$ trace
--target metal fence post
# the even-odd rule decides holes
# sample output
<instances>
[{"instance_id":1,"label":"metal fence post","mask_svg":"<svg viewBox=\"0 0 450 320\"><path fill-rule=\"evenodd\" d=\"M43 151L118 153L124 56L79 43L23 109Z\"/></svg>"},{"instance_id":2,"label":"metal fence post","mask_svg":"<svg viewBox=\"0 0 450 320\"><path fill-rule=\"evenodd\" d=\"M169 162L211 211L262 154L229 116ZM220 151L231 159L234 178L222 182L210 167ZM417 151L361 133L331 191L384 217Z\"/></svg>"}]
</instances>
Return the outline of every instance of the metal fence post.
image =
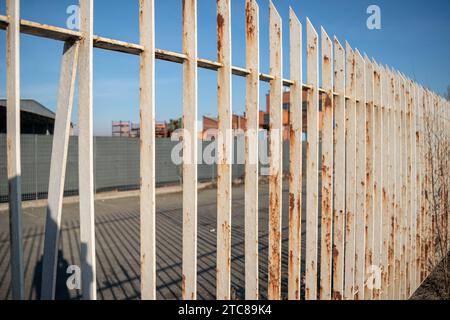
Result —
<instances>
[{"instance_id":1,"label":"metal fence post","mask_svg":"<svg viewBox=\"0 0 450 320\"><path fill-rule=\"evenodd\" d=\"M9 23L6 36L7 46L6 45L7 69L7 161L9 200L10 230L10 242L12 289L12 295L14 299L19 300L24 299L24 283L23 250L22 227L22 219L21 160L20 114L21 105L20 94L20 0L6 0L6 6L7 14L9 17Z\"/></svg>"}]
</instances>

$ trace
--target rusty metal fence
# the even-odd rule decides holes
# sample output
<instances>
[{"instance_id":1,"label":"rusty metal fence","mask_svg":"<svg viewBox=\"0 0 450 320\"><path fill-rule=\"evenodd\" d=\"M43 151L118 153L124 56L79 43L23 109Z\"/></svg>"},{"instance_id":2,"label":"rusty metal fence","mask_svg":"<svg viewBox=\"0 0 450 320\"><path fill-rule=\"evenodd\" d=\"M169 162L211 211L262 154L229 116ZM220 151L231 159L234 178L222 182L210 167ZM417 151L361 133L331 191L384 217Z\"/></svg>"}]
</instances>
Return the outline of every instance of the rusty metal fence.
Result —
<instances>
[{"instance_id":1,"label":"rusty metal fence","mask_svg":"<svg viewBox=\"0 0 450 320\"><path fill-rule=\"evenodd\" d=\"M14 299L23 298L23 275L21 221L20 113L20 33L58 40L64 43L55 130L51 163L43 270L42 295L44 299L54 299L56 267L71 113L77 71L79 90L79 146L80 230L83 298L96 299L92 98L92 47L140 56L141 128L140 166L141 188L141 293L143 299L156 299L155 209L155 58L183 64L183 111L184 115L183 154L183 224L182 299L197 299L197 68L212 69L218 72L218 110L219 114L217 220L217 299L230 299L232 180L231 161L232 147L231 76L246 77L246 112L247 120L245 157L245 298L258 300L258 118L260 81L270 82L270 174L268 299L281 299L281 205L289 206L289 238L288 299L301 299L301 260L305 258L304 299L408 299L437 263L435 226L442 223L448 231L448 218L436 220L427 201L431 184L426 153L425 122L430 112L437 117L441 134L449 134L449 102L409 79L401 73L364 56L347 43L344 47L321 28L320 37L310 21L306 20L306 40L302 40L302 25L292 9L290 13L290 79L283 78L282 21L274 5L269 3L270 75L259 72L259 8L256 0L246 0L246 68L232 66L231 54L231 0L217 0L218 61L201 60L197 54L197 1L182 0L183 53L176 53L155 48L155 16L153 0L140 0L141 44L128 43L93 35L93 0L80 0L80 32L20 19L19 0L7 0L7 16L0 16L0 27L7 31L7 142L13 289ZM282 102L283 86L289 87L291 96L289 203L282 204ZM302 164L302 93L305 89L307 93L307 135L306 164ZM302 215L306 215L306 245L301 244ZM306 44L306 82L302 78L302 50ZM323 127L319 127L319 95L322 95ZM302 191L306 192L306 212L302 212ZM306 177L302 176L302 165L306 166ZM306 190L302 190L302 183L306 179Z\"/></svg>"}]
</instances>

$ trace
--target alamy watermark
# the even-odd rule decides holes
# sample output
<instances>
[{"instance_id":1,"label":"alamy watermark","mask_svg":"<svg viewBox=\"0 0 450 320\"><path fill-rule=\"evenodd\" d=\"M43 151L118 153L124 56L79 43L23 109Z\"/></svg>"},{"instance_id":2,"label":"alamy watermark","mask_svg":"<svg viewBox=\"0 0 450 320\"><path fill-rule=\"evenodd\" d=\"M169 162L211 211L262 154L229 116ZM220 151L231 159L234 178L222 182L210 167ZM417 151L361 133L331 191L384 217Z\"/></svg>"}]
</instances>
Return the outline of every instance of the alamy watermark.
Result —
<instances>
[{"instance_id":1,"label":"alamy watermark","mask_svg":"<svg viewBox=\"0 0 450 320\"><path fill-rule=\"evenodd\" d=\"M66 285L69 290L80 290L81 288L81 271L80 267L75 265L72 265L67 268L66 273L70 275L66 281Z\"/></svg>"},{"instance_id":2,"label":"alamy watermark","mask_svg":"<svg viewBox=\"0 0 450 320\"><path fill-rule=\"evenodd\" d=\"M382 270L379 266L373 265L365 272L368 274L368 278L366 282L366 286L371 290L379 290L381 289L382 275Z\"/></svg>"},{"instance_id":3,"label":"alamy watermark","mask_svg":"<svg viewBox=\"0 0 450 320\"><path fill-rule=\"evenodd\" d=\"M278 174L275 172L271 172L268 166L270 162L269 153L269 144L272 140L271 147L272 159L274 163L281 163L282 159L283 143L281 140L282 130L272 129L271 131L263 130L239 130L233 129L227 130L225 134L216 129L205 130L203 133L208 138L204 140L199 140L191 134L188 130L182 129L178 129L171 135L171 140L178 143L172 148L171 155L171 160L174 165L192 164L195 160L197 164L216 165L222 164L235 165L242 165L246 164L253 165L260 165L261 169L261 175L265 176ZM193 145L203 141L211 142L204 148L198 148L196 158L192 153ZM246 157L246 143L258 144L258 151L248 149L247 159ZM231 146L231 154L224 154L223 150L220 146L225 145ZM273 167L272 170L277 170Z\"/></svg>"},{"instance_id":4,"label":"alamy watermark","mask_svg":"<svg viewBox=\"0 0 450 320\"><path fill-rule=\"evenodd\" d=\"M80 26L79 5L71 5L67 7L66 12L68 15L68 17L66 21L66 25L68 29L75 30L79 30Z\"/></svg>"},{"instance_id":5,"label":"alamy watermark","mask_svg":"<svg viewBox=\"0 0 450 320\"><path fill-rule=\"evenodd\" d=\"M370 5L367 9L366 13L370 15L369 16L366 23L368 29L371 30L380 30L381 28L381 8L377 5Z\"/></svg>"}]
</instances>

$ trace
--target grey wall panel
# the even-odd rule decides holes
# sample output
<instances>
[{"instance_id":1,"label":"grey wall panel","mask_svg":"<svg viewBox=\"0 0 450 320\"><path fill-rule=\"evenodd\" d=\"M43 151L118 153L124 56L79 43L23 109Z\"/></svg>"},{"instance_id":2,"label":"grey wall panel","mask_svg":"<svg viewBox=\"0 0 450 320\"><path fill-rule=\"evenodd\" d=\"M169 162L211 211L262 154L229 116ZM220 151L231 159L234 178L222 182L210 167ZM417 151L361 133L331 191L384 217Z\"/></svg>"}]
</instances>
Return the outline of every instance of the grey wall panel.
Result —
<instances>
[{"instance_id":1,"label":"grey wall panel","mask_svg":"<svg viewBox=\"0 0 450 320\"><path fill-rule=\"evenodd\" d=\"M96 192L112 190L133 190L139 188L139 170L140 164L139 153L140 139L119 137L95 137L94 142L94 156L95 184ZM24 200L44 199L47 197L52 143L53 136L22 135L22 187ZM178 143L169 139L156 139L156 184L160 186L166 184L178 183L182 181L182 167L172 161L172 152ZM78 195L78 137L74 136L70 138L69 146L65 185L65 196ZM8 192L6 162L6 135L0 135L0 202L7 202ZM235 138L234 145L234 163L232 167L233 179L242 178L244 174L243 154L245 148L242 142ZM198 166L198 176L200 181L211 181L217 178L217 164L211 165L203 161ZM284 147L283 166L286 173L289 169L289 145L285 142ZM199 142L199 158L203 159L204 150L213 142Z\"/></svg>"}]
</instances>

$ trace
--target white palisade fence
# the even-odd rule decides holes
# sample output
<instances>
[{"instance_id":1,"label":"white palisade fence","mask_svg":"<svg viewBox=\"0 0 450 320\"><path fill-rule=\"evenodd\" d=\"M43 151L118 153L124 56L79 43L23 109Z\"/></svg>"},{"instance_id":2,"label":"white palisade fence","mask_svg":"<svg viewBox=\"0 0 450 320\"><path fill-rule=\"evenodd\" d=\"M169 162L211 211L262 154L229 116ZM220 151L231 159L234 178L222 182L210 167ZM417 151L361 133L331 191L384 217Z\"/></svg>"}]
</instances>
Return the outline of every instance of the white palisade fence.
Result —
<instances>
[{"instance_id":1,"label":"white palisade fence","mask_svg":"<svg viewBox=\"0 0 450 320\"><path fill-rule=\"evenodd\" d=\"M270 44L270 75L259 72L259 8L256 0L246 0L246 67L232 66L231 0L217 0L217 62L197 57L197 0L182 0L183 52L177 53L155 48L155 0L139 0L141 36L139 45L93 35L93 0L80 0L80 32L20 19L20 0L6 0L7 16L0 16L0 27L7 32L7 140L13 297L22 300L24 284L22 253L20 139L20 33L63 42L60 83L51 166L43 268L42 299L54 299L57 256L61 226L63 191L75 81L78 71L79 119L80 234L83 299L96 299L96 280L93 169L93 78L93 47L140 56L141 164L140 222L141 234L141 299L156 299L156 275L155 232L156 228L155 165L155 59L183 64L183 110L185 135L183 141L183 216L182 299L197 299L197 77L198 67L218 72L218 113L219 117L217 207L217 299L231 299L232 179L231 163L232 153L232 75L246 77L245 197L245 299L258 299L260 295L258 253L258 117L260 81L270 83L270 138L268 286L267 298L282 299L282 207L289 209L288 299L408 299L438 263L436 228L441 225L448 232L448 217L435 218L430 205L430 150L434 140L425 134L431 116L442 134L449 135L450 102L409 79L400 72L381 64L333 38L322 27L319 35L310 20L305 21L306 39L302 37L303 27L293 10L290 10L290 80L283 77L282 19L271 1L268 20ZM290 87L290 145L289 202L282 203L283 168L282 163L283 87ZM306 119L306 155L302 148L303 119ZM306 242L302 245L302 218L305 218ZM302 49L306 47L306 61L303 65ZM450 197L448 184L442 197ZM307 76L304 84L302 77L304 64ZM304 96L308 108L302 108ZM307 195L303 204L302 191ZM303 258L306 268L301 270ZM306 177L301 171L306 166ZM304 280L305 291L300 291Z\"/></svg>"}]
</instances>

